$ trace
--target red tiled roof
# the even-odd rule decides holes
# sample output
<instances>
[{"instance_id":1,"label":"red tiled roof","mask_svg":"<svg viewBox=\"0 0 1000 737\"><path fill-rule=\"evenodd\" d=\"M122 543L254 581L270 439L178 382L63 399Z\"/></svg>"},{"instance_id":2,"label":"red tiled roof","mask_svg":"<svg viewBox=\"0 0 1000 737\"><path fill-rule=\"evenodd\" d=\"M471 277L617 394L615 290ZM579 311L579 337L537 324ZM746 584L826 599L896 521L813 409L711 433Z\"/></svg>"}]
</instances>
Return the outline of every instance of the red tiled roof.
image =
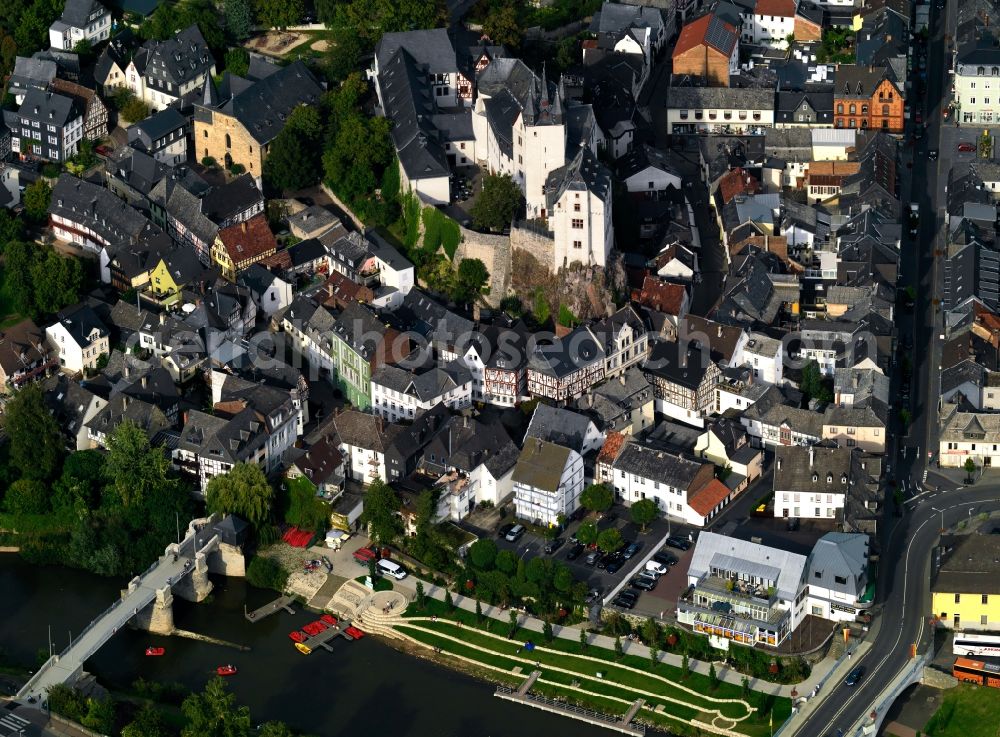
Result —
<instances>
[{"instance_id":1,"label":"red tiled roof","mask_svg":"<svg viewBox=\"0 0 1000 737\"><path fill-rule=\"evenodd\" d=\"M679 316L682 309L686 290L682 285L666 282L648 275L643 282L643 286L636 301L645 306L670 315Z\"/></svg>"},{"instance_id":2,"label":"red tiled roof","mask_svg":"<svg viewBox=\"0 0 1000 737\"><path fill-rule=\"evenodd\" d=\"M693 493L688 495L688 505L696 512L704 517L708 515L720 503L730 495L731 491L723 482L718 479L713 479Z\"/></svg>"},{"instance_id":3,"label":"red tiled roof","mask_svg":"<svg viewBox=\"0 0 1000 737\"><path fill-rule=\"evenodd\" d=\"M728 204L736 195L757 193L761 191L760 181L745 170L739 167L729 171L720 179L718 188L724 204Z\"/></svg>"},{"instance_id":4,"label":"red tiled roof","mask_svg":"<svg viewBox=\"0 0 1000 737\"><path fill-rule=\"evenodd\" d=\"M625 442L626 437L623 433L617 432L610 432L607 436L605 441L596 459L596 463L612 463L618 456Z\"/></svg>"},{"instance_id":5,"label":"red tiled roof","mask_svg":"<svg viewBox=\"0 0 1000 737\"><path fill-rule=\"evenodd\" d=\"M218 236L234 264L257 258L277 248L277 242L269 227L265 216L261 214L249 219L220 230Z\"/></svg>"},{"instance_id":6,"label":"red tiled roof","mask_svg":"<svg viewBox=\"0 0 1000 737\"><path fill-rule=\"evenodd\" d=\"M755 15L777 16L784 17L792 17L795 15L796 7L794 0L757 0Z\"/></svg>"},{"instance_id":7,"label":"red tiled roof","mask_svg":"<svg viewBox=\"0 0 1000 737\"><path fill-rule=\"evenodd\" d=\"M709 13L685 25L679 35L673 53L674 58L690 50L703 45L708 45L729 56L738 39L735 27ZM706 35L714 22L715 28L721 28L728 32L725 37L729 48L720 48L715 44L706 41Z\"/></svg>"}]
</instances>

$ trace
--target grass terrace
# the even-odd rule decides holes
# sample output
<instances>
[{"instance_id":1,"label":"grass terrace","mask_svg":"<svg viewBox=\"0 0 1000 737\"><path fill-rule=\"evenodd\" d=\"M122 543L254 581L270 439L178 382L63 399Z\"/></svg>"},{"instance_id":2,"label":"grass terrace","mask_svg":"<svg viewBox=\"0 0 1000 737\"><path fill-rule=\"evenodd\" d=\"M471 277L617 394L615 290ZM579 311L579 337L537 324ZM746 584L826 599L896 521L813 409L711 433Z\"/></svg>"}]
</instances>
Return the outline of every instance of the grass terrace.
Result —
<instances>
[{"instance_id":1,"label":"grass terrace","mask_svg":"<svg viewBox=\"0 0 1000 737\"><path fill-rule=\"evenodd\" d=\"M962 684L945 692L942 705L925 726L924 733L928 737L996 737L1000 723L1000 689L978 687L966 684Z\"/></svg>"},{"instance_id":2,"label":"grass terrace","mask_svg":"<svg viewBox=\"0 0 1000 737\"><path fill-rule=\"evenodd\" d=\"M754 692L745 696L742 687L694 673L684 674L680 668L660 662L654 667L648 659L632 655L616 656L615 652L593 645L585 647L577 641L557 638L547 644L540 633L519 629L509 638L510 623L488 619L479 624L474 613L459 609L450 612L444 603L429 599L424 609L418 612L412 604L396 629L412 641L451 657L462 667L473 667L487 672L499 682L515 686L536 669L543 672L532 690L549 697L565 700L612 715L623 715L637 698L645 702L637 718L650 725L668 729L674 734L720 733L727 729L753 737L770 735L770 716L779 725L790 715L790 701ZM529 639L536 645L529 653L524 646Z\"/></svg>"}]
</instances>

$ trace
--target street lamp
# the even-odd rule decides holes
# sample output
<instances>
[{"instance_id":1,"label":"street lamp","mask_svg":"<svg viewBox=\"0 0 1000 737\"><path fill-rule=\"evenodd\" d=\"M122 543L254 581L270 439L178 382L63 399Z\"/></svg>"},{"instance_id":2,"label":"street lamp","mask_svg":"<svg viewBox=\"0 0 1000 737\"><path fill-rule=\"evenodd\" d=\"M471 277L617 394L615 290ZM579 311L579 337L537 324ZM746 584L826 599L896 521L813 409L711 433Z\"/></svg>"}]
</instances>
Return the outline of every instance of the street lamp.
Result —
<instances>
[{"instance_id":1,"label":"street lamp","mask_svg":"<svg viewBox=\"0 0 1000 737\"><path fill-rule=\"evenodd\" d=\"M944 510L931 507L932 511L939 512L941 516L941 524L940 529L942 532L945 530L944 517Z\"/></svg>"}]
</instances>

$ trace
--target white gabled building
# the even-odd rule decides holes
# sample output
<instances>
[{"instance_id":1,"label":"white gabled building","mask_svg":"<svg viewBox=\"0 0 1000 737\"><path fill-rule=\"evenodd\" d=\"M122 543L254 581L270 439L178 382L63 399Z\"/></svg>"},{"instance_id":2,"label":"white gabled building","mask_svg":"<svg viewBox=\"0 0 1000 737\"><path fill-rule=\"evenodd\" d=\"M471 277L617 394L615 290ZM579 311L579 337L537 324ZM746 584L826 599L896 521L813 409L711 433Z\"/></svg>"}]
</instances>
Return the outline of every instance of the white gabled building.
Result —
<instances>
[{"instance_id":1,"label":"white gabled building","mask_svg":"<svg viewBox=\"0 0 1000 737\"><path fill-rule=\"evenodd\" d=\"M105 7L95 0L67 0L60 18L53 22L49 28L49 42L52 49L63 51L72 51L82 40L94 45L109 39L111 28L111 14Z\"/></svg>"},{"instance_id":2,"label":"white gabled building","mask_svg":"<svg viewBox=\"0 0 1000 737\"><path fill-rule=\"evenodd\" d=\"M750 369L755 381L759 381L769 384L780 386L784 384L783 367L784 360L783 346L781 341L761 333L755 332L749 333L746 342L741 345L739 353L733 360L733 366L745 366Z\"/></svg>"},{"instance_id":3,"label":"white gabled building","mask_svg":"<svg viewBox=\"0 0 1000 737\"><path fill-rule=\"evenodd\" d=\"M419 413L442 403L451 410L459 410L470 406L472 402L472 374L461 359L456 359L441 367L434 367L421 373L415 373L394 365L384 364L371 377L372 410L375 414L393 422L412 420Z\"/></svg>"},{"instance_id":4,"label":"white gabled building","mask_svg":"<svg viewBox=\"0 0 1000 737\"><path fill-rule=\"evenodd\" d=\"M60 313L57 322L45 329L47 342L57 351L60 369L70 373L77 373L96 369L98 360L103 355L109 355L109 331L90 307L82 305Z\"/></svg>"},{"instance_id":5,"label":"white gabled building","mask_svg":"<svg viewBox=\"0 0 1000 737\"><path fill-rule=\"evenodd\" d=\"M512 476L516 517L540 525L556 525L561 516L569 516L578 508L580 495L584 487L584 466L582 456L573 449L537 439L529 439L520 454Z\"/></svg>"},{"instance_id":6,"label":"white gabled building","mask_svg":"<svg viewBox=\"0 0 1000 737\"><path fill-rule=\"evenodd\" d=\"M871 606L874 592L874 581L869 579L869 538L868 534L829 532L817 541L809 557L807 578L808 586L807 608L808 614L839 622L855 622L858 616Z\"/></svg>"}]
</instances>

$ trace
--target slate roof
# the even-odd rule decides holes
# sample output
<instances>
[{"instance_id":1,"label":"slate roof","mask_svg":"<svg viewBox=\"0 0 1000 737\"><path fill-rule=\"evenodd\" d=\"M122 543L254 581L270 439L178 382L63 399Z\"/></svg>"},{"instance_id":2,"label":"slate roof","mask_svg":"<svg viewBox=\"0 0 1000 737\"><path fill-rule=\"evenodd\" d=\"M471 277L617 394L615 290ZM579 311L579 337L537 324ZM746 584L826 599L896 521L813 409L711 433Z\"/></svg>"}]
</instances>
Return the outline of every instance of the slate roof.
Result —
<instances>
[{"instance_id":1,"label":"slate roof","mask_svg":"<svg viewBox=\"0 0 1000 737\"><path fill-rule=\"evenodd\" d=\"M403 49L419 64L427 66L427 71L432 74L456 72L458 67L455 48L446 28L436 28L388 33L383 34L376 48L375 52L380 71L398 50Z\"/></svg>"},{"instance_id":2,"label":"slate roof","mask_svg":"<svg viewBox=\"0 0 1000 737\"><path fill-rule=\"evenodd\" d=\"M540 403L536 406L524 438L534 438L542 440L572 449L583 455L585 440L592 422L586 415L564 408L553 407Z\"/></svg>"},{"instance_id":3,"label":"slate roof","mask_svg":"<svg viewBox=\"0 0 1000 737\"><path fill-rule=\"evenodd\" d=\"M30 319L25 319L9 327L0 329L0 366L8 378L33 363L40 360L50 352L45 340L45 333Z\"/></svg>"},{"instance_id":4,"label":"slate roof","mask_svg":"<svg viewBox=\"0 0 1000 737\"><path fill-rule=\"evenodd\" d=\"M161 409L152 403L131 398L123 393L111 398L108 402L86 425L89 431L100 434L109 435L122 423L127 421L133 423L151 438L159 432L170 428L171 424Z\"/></svg>"},{"instance_id":5,"label":"slate roof","mask_svg":"<svg viewBox=\"0 0 1000 737\"><path fill-rule=\"evenodd\" d=\"M545 189L546 201L550 211L566 191L588 191L607 203L611 197L611 173L591 152L588 147L581 147L567 164L550 172L546 180Z\"/></svg>"},{"instance_id":6,"label":"slate roof","mask_svg":"<svg viewBox=\"0 0 1000 737\"><path fill-rule=\"evenodd\" d=\"M428 402L441 399L445 394L473 381L471 374L460 358L440 367L435 366L424 372L416 373L391 365L383 365L370 377L373 383L416 398L419 402Z\"/></svg>"},{"instance_id":7,"label":"slate roof","mask_svg":"<svg viewBox=\"0 0 1000 737\"><path fill-rule=\"evenodd\" d=\"M515 484L520 484L544 492L555 493L558 489L562 475L570 459L571 449L537 439L526 443L519 456L512 478Z\"/></svg>"},{"instance_id":8,"label":"slate roof","mask_svg":"<svg viewBox=\"0 0 1000 737\"><path fill-rule=\"evenodd\" d=\"M187 124L185 117L174 107L167 107L154 113L145 119L131 126L127 130L130 144L137 140L142 140L145 146L155 146L156 141L179 129L183 129Z\"/></svg>"},{"instance_id":9,"label":"slate roof","mask_svg":"<svg viewBox=\"0 0 1000 737\"><path fill-rule=\"evenodd\" d=\"M775 461L773 486L776 491L790 491L847 494L855 484L863 483L868 479L854 478L854 449L848 448L813 446L779 446L775 447Z\"/></svg>"},{"instance_id":10,"label":"slate roof","mask_svg":"<svg viewBox=\"0 0 1000 737\"><path fill-rule=\"evenodd\" d=\"M63 172L53 189L49 213L63 217L72 222L83 224L108 243L136 243L141 239L162 233L159 228L137 211L105 188Z\"/></svg>"},{"instance_id":11,"label":"slate roof","mask_svg":"<svg viewBox=\"0 0 1000 737\"><path fill-rule=\"evenodd\" d=\"M760 88L714 87L672 87L667 97L667 108L672 109L692 110L711 109L767 111L774 109L775 93L773 89Z\"/></svg>"},{"instance_id":12,"label":"slate roof","mask_svg":"<svg viewBox=\"0 0 1000 737\"><path fill-rule=\"evenodd\" d=\"M100 9L107 13L107 10L99 3L94 0L66 0L63 11L59 19L68 26L75 28L86 28L89 24L89 17L91 13Z\"/></svg>"},{"instance_id":13,"label":"slate roof","mask_svg":"<svg viewBox=\"0 0 1000 737\"><path fill-rule=\"evenodd\" d=\"M656 450L631 441L625 445L611 466L617 471L623 471L678 489L688 490L706 464L665 451Z\"/></svg>"},{"instance_id":14,"label":"slate roof","mask_svg":"<svg viewBox=\"0 0 1000 737\"><path fill-rule=\"evenodd\" d=\"M868 534L837 532L828 532L817 542L809 556L808 573L808 581L811 585L856 597L864 594L868 581L867 574L869 546Z\"/></svg>"},{"instance_id":15,"label":"slate roof","mask_svg":"<svg viewBox=\"0 0 1000 737\"><path fill-rule=\"evenodd\" d=\"M703 346L697 339L685 342L677 341L659 341L654 343L648 359L642 368L649 380L650 376L663 379L691 390L697 390L704 378L709 367L712 363L708 346Z\"/></svg>"},{"instance_id":16,"label":"slate roof","mask_svg":"<svg viewBox=\"0 0 1000 737\"><path fill-rule=\"evenodd\" d=\"M805 574L807 557L771 547L711 532L701 532L698 538L688 571L689 578L699 579L710 574L712 568L746 572L775 583L776 596L787 601L793 601L798 593Z\"/></svg>"},{"instance_id":17,"label":"slate roof","mask_svg":"<svg viewBox=\"0 0 1000 737\"><path fill-rule=\"evenodd\" d=\"M30 89L25 92L24 100L16 112L12 110L5 110L4 115L8 126L12 131L20 129L20 119L25 118L42 122L47 125L64 126L81 115L83 110L73 97L36 89Z\"/></svg>"},{"instance_id":18,"label":"slate roof","mask_svg":"<svg viewBox=\"0 0 1000 737\"><path fill-rule=\"evenodd\" d=\"M419 290L414 288L404 296L402 304L396 309L394 314L409 329L430 340L436 345L452 345L460 338L473 332L476 326L472 321L453 312Z\"/></svg>"},{"instance_id":19,"label":"slate roof","mask_svg":"<svg viewBox=\"0 0 1000 737\"><path fill-rule=\"evenodd\" d=\"M635 147L617 161L619 177L624 180L645 170L650 167L657 169L681 180L682 175L674 165L670 154L648 145L644 144Z\"/></svg>"},{"instance_id":20,"label":"slate roof","mask_svg":"<svg viewBox=\"0 0 1000 737\"><path fill-rule=\"evenodd\" d=\"M384 340L391 339L395 332L380 321L377 315L367 306L356 303L349 306L335 318L333 329L334 334L350 348L361 356L366 362L374 359L381 344Z\"/></svg>"},{"instance_id":21,"label":"slate roof","mask_svg":"<svg viewBox=\"0 0 1000 737\"><path fill-rule=\"evenodd\" d=\"M990 534L971 534L948 540L951 544L931 585L931 592L965 594L981 594L996 595L1000 593L1000 535Z\"/></svg>"},{"instance_id":22,"label":"slate roof","mask_svg":"<svg viewBox=\"0 0 1000 737\"><path fill-rule=\"evenodd\" d=\"M422 463L425 468L434 468L443 473L452 467L469 474L481 465L485 465L495 479L500 478L513 468L521 451L511 439L499 420L485 421L479 418L470 418L466 416L453 416L447 420L443 428L424 449ZM430 460L431 454L436 460Z\"/></svg>"},{"instance_id":23,"label":"slate roof","mask_svg":"<svg viewBox=\"0 0 1000 737\"><path fill-rule=\"evenodd\" d=\"M795 407L781 403L774 404L758 401L744 411L743 418L750 420L758 420L762 425L778 427L786 423L793 432L816 438L822 437L822 430L824 422L823 414L811 410Z\"/></svg>"},{"instance_id":24,"label":"slate roof","mask_svg":"<svg viewBox=\"0 0 1000 737\"><path fill-rule=\"evenodd\" d=\"M604 2L601 7L594 15L589 30L593 33L607 33L623 31L630 28L647 27L657 32L665 26L662 11L654 7L636 6L621 4L613 2Z\"/></svg>"},{"instance_id":25,"label":"slate roof","mask_svg":"<svg viewBox=\"0 0 1000 737\"><path fill-rule=\"evenodd\" d=\"M335 437L331 435L325 435L307 448L296 460L294 465L315 485L319 486L332 479L336 480L340 478L344 460Z\"/></svg>"},{"instance_id":26,"label":"slate roof","mask_svg":"<svg viewBox=\"0 0 1000 737\"><path fill-rule=\"evenodd\" d=\"M56 77L57 73L57 66L54 61L18 56L15 60L15 65L9 80L9 88L12 93L32 89L45 90Z\"/></svg>"},{"instance_id":27,"label":"slate roof","mask_svg":"<svg viewBox=\"0 0 1000 737\"><path fill-rule=\"evenodd\" d=\"M81 386L79 382L73 380L63 373L57 373L45 379L42 384L45 404L56 419L62 432L73 437L81 430L84 416L97 397L92 391ZM75 449L75 441L72 447Z\"/></svg>"},{"instance_id":28,"label":"slate roof","mask_svg":"<svg viewBox=\"0 0 1000 737\"><path fill-rule=\"evenodd\" d=\"M270 143L284 127L287 118L295 108L302 104L316 104L324 90L302 60L297 60L231 96L219 109L224 113L236 118L260 146Z\"/></svg>"},{"instance_id":29,"label":"slate roof","mask_svg":"<svg viewBox=\"0 0 1000 737\"><path fill-rule=\"evenodd\" d=\"M814 91L794 92L778 91L775 107L775 122L785 124L807 124L797 120L796 115L801 112L809 111L809 125L826 124L833 124L834 96L832 92L824 91Z\"/></svg>"},{"instance_id":30,"label":"slate roof","mask_svg":"<svg viewBox=\"0 0 1000 737\"><path fill-rule=\"evenodd\" d=\"M741 336L744 332L741 327L722 324L699 316L687 315L684 321L686 325L687 336L700 341L709 345L711 360L716 362L723 361L727 363L732 360Z\"/></svg>"},{"instance_id":31,"label":"slate roof","mask_svg":"<svg viewBox=\"0 0 1000 737\"><path fill-rule=\"evenodd\" d=\"M105 168L109 177L116 179L132 188L141 195L149 196L159 182L170 174L170 169L140 147L125 146L118 149L108 158Z\"/></svg>"},{"instance_id":32,"label":"slate roof","mask_svg":"<svg viewBox=\"0 0 1000 737\"><path fill-rule=\"evenodd\" d=\"M179 87L210 72L214 65L214 60L206 42L198 26L195 24L178 31L170 38L162 41L154 40L147 41L137 53L136 66L144 66L143 75L156 90L167 93L175 97L179 95Z\"/></svg>"},{"instance_id":33,"label":"slate roof","mask_svg":"<svg viewBox=\"0 0 1000 737\"><path fill-rule=\"evenodd\" d=\"M585 367L604 360L605 352L602 341L598 339L587 326L580 326L567 335L553 343L537 344L528 361L529 368L540 373L558 378L567 376Z\"/></svg>"}]
</instances>

